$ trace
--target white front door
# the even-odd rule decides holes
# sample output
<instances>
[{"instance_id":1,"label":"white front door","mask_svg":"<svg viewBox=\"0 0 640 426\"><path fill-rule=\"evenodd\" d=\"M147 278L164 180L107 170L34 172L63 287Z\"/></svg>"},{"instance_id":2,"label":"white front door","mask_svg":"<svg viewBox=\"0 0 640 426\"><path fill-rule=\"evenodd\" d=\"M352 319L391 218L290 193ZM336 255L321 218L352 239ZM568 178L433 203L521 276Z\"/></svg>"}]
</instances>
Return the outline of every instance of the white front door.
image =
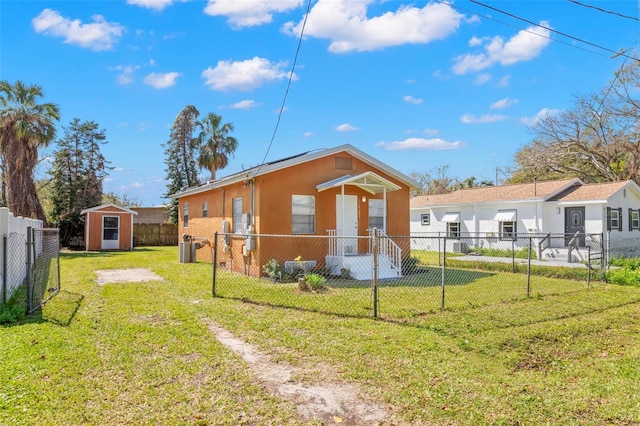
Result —
<instances>
[{"instance_id":1,"label":"white front door","mask_svg":"<svg viewBox=\"0 0 640 426\"><path fill-rule=\"evenodd\" d=\"M120 222L118 216L103 216L102 227L102 241L101 248L104 250L110 250L119 249L119 226Z\"/></svg>"},{"instance_id":2,"label":"white front door","mask_svg":"<svg viewBox=\"0 0 640 426\"><path fill-rule=\"evenodd\" d=\"M347 255L352 254L354 255L358 253L358 238L345 238L343 237L358 236L358 200L356 195L346 195L338 194L336 197L336 219L338 235L338 255Z\"/></svg>"}]
</instances>

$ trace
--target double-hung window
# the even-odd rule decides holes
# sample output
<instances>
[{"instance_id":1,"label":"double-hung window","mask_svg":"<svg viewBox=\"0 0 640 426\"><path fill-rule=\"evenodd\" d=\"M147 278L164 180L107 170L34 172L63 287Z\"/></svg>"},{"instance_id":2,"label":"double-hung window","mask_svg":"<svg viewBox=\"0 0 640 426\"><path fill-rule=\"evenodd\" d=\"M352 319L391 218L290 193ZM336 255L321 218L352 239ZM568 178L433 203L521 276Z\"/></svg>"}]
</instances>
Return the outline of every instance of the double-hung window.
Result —
<instances>
[{"instance_id":1,"label":"double-hung window","mask_svg":"<svg viewBox=\"0 0 640 426\"><path fill-rule=\"evenodd\" d=\"M500 239L505 240L514 240L517 235L517 210L499 210L494 219L498 224Z\"/></svg>"},{"instance_id":2,"label":"double-hung window","mask_svg":"<svg viewBox=\"0 0 640 426\"><path fill-rule=\"evenodd\" d=\"M315 196L309 195L292 195L292 234L315 234Z\"/></svg>"},{"instance_id":3,"label":"double-hung window","mask_svg":"<svg viewBox=\"0 0 640 426\"><path fill-rule=\"evenodd\" d=\"M207 218L208 216L208 204L207 202L203 202L202 209L202 216L203 218Z\"/></svg>"},{"instance_id":4,"label":"double-hung window","mask_svg":"<svg viewBox=\"0 0 640 426\"><path fill-rule=\"evenodd\" d=\"M385 200L379 199L369 199L369 212L368 223L370 229L376 228L385 232L386 232L385 225Z\"/></svg>"},{"instance_id":5,"label":"double-hung window","mask_svg":"<svg viewBox=\"0 0 640 426\"><path fill-rule=\"evenodd\" d=\"M242 228L242 197L232 198L232 203L233 225L233 233L241 233L245 231Z\"/></svg>"},{"instance_id":6,"label":"double-hung window","mask_svg":"<svg viewBox=\"0 0 640 426\"><path fill-rule=\"evenodd\" d=\"M183 205L183 227L186 228L188 227L189 211L189 207L188 202L185 202Z\"/></svg>"}]
</instances>

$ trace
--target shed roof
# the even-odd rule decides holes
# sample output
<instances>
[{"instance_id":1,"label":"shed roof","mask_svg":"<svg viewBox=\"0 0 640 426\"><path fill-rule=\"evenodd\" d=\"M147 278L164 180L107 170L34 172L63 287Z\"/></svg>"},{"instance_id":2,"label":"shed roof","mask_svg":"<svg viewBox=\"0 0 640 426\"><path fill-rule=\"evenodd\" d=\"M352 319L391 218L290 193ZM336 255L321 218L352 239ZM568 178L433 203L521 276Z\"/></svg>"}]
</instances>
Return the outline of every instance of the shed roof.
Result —
<instances>
[{"instance_id":1,"label":"shed roof","mask_svg":"<svg viewBox=\"0 0 640 426\"><path fill-rule=\"evenodd\" d=\"M83 215L91 212L96 211L104 210L110 208L115 208L116 210L120 210L124 213L130 213L135 215L139 215L136 211L120 206L110 203L109 203L82 210L80 214Z\"/></svg>"}]
</instances>

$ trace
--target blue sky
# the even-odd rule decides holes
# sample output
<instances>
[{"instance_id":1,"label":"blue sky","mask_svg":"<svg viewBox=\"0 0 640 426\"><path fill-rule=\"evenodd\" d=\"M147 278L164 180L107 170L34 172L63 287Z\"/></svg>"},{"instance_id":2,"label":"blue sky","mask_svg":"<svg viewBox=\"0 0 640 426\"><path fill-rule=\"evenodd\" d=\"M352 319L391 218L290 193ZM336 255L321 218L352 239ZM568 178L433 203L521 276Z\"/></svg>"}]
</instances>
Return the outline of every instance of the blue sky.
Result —
<instances>
[{"instance_id":1,"label":"blue sky","mask_svg":"<svg viewBox=\"0 0 640 426\"><path fill-rule=\"evenodd\" d=\"M638 47L640 4L639 0L611 1L582 0L516 1L438 1L312 0L285 105L268 154L294 61L307 6L307 0L227 0L191 1L171 0L47 1L0 0L0 79L41 85L47 101L58 104L61 111L58 136L73 118L96 121L106 132L108 143L102 151L114 168L105 182L105 190L136 197L145 205L161 205L166 188L163 143L168 140L170 128L178 112L191 103L203 114L215 112L234 125L239 147L227 168L218 172L219 177L268 161L303 152L349 143L404 173L430 172L447 165L451 177L495 181L496 171L512 165L515 152L532 140L528 125L544 114L552 114L572 106L574 97L606 88L616 69L630 59L611 53ZM46 173L45 161L38 172Z\"/></svg>"}]
</instances>

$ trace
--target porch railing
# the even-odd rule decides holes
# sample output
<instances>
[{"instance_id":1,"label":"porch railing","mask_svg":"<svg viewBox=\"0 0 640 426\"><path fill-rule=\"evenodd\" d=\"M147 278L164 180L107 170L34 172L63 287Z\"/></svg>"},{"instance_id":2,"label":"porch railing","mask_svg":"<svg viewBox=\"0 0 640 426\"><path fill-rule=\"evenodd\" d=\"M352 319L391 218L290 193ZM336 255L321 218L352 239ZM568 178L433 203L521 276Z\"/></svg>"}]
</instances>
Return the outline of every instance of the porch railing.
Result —
<instances>
[{"instance_id":1,"label":"porch railing","mask_svg":"<svg viewBox=\"0 0 640 426\"><path fill-rule=\"evenodd\" d=\"M394 242L383 230L377 229L378 243L378 247L379 253L389 259L393 268L397 270L401 276L402 260L402 248ZM372 253L373 249L372 247L373 239L369 237L369 253ZM368 229L369 236L371 237L373 233L373 229Z\"/></svg>"}]
</instances>

